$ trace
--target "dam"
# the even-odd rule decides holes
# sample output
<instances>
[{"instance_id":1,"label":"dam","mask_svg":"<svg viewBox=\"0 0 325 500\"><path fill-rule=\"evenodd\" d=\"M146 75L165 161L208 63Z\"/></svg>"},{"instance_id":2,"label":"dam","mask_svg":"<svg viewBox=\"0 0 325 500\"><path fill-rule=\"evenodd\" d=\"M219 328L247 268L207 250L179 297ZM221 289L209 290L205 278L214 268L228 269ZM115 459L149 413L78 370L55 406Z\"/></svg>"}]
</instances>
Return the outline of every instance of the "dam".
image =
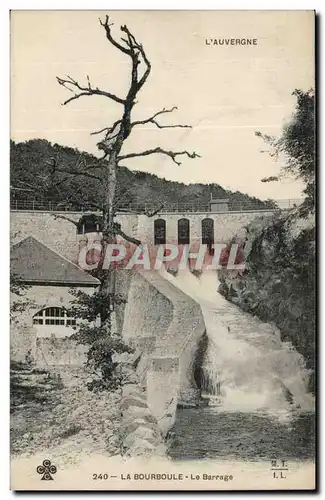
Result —
<instances>
[{"instance_id":1,"label":"dam","mask_svg":"<svg viewBox=\"0 0 325 500\"><path fill-rule=\"evenodd\" d=\"M264 323L225 300L218 292L218 279L215 271L205 272L197 276L188 270L180 270L174 276L163 267L160 271L140 271L133 273L122 270L116 273L116 290L127 300L116 312L116 324L124 339L132 344L141 355L137 367L137 375L146 394L148 408L157 421L163 435L167 436L171 432L180 437L180 444L170 450L175 457L183 445L188 442L185 431L189 424L201 427L203 431L232 421L235 432L243 419L252 430L251 419L266 429L271 425L288 434L293 422L307 422L306 435L310 437L309 422L313 417L314 401L307 388L309 374L302 358L289 342L281 342L280 333L275 325ZM143 215L121 214L118 218L124 232L154 245L156 221L166 220L166 239L177 238L177 230L186 217L190 237L202 239L207 218L214 221L214 241L226 241L256 217L272 215L272 212L256 211L247 212L161 213L150 219ZM18 210L11 213L11 225L14 243L31 235L71 261L76 261L80 239L74 223L80 219L81 213L45 212L39 211L27 212ZM69 300L66 286L57 287L63 304ZM205 347L197 367L197 354L203 340ZM45 286L41 295L35 295L35 299L42 300L47 291ZM183 453L196 454L195 446ZM17 333L20 339L27 334L25 330ZM202 435L200 439L209 441L209 435ZM193 427L193 439L197 435Z\"/></svg>"}]
</instances>

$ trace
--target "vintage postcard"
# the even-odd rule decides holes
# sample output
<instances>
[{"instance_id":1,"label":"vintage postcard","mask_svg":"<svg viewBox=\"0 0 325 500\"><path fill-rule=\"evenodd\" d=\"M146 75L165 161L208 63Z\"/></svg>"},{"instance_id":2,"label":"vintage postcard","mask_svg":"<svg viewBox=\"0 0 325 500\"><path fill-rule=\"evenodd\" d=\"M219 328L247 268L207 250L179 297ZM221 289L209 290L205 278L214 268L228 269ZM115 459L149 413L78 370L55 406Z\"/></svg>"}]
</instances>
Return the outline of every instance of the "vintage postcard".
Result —
<instances>
[{"instance_id":1,"label":"vintage postcard","mask_svg":"<svg viewBox=\"0 0 325 500\"><path fill-rule=\"evenodd\" d=\"M11 11L11 320L10 342L11 392L11 490L162 490L189 491L314 490L316 486L315 222L315 11L30 11Z\"/></svg>"}]
</instances>

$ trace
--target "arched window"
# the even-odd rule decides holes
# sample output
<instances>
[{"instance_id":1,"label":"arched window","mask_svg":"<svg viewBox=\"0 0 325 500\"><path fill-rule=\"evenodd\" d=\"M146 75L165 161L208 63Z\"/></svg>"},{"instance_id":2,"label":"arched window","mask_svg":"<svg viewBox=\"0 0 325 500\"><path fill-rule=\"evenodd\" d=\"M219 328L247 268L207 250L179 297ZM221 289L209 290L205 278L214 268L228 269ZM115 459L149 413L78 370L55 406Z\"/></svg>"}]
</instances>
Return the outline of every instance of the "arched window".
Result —
<instances>
[{"instance_id":1,"label":"arched window","mask_svg":"<svg viewBox=\"0 0 325 500\"><path fill-rule=\"evenodd\" d=\"M77 234L81 234L97 232L101 232L103 229L103 219L101 216L94 214L84 214L80 219L77 224Z\"/></svg>"},{"instance_id":2,"label":"arched window","mask_svg":"<svg viewBox=\"0 0 325 500\"><path fill-rule=\"evenodd\" d=\"M178 220L178 244L181 245L185 245L190 243L190 224L188 219L183 218Z\"/></svg>"},{"instance_id":3,"label":"arched window","mask_svg":"<svg viewBox=\"0 0 325 500\"><path fill-rule=\"evenodd\" d=\"M51 325L72 326L76 326L76 319L68 313L68 312L65 308L57 307L50 307L42 309L33 316L33 325Z\"/></svg>"},{"instance_id":4,"label":"arched window","mask_svg":"<svg viewBox=\"0 0 325 500\"><path fill-rule=\"evenodd\" d=\"M201 223L202 235L202 244L210 245L214 243L214 223L213 219L209 218L204 218Z\"/></svg>"},{"instance_id":5,"label":"arched window","mask_svg":"<svg viewBox=\"0 0 325 500\"><path fill-rule=\"evenodd\" d=\"M204 218L201 223L202 237L202 244L203 244L207 245L209 254L213 255L214 251L212 247L214 243L214 223L213 219L209 218Z\"/></svg>"},{"instance_id":6,"label":"arched window","mask_svg":"<svg viewBox=\"0 0 325 500\"><path fill-rule=\"evenodd\" d=\"M156 219L154 222L154 245L162 245L166 244L166 221L163 219Z\"/></svg>"}]
</instances>

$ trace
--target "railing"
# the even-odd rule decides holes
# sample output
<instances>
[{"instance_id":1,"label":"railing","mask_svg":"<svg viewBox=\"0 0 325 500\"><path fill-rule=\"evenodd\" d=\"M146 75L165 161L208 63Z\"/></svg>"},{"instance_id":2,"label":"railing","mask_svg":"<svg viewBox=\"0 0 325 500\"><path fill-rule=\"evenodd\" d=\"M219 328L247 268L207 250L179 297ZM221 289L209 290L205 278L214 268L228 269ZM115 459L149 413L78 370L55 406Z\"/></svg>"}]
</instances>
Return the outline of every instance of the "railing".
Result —
<instances>
[{"instance_id":1,"label":"railing","mask_svg":"<svg viewBox=\"0 0 325 500\"><path fill-rule=\"evenodd\" d=\"M77 205L60 202L33 200L12 199L10 203L10 209L14 211L65 212L97 212L99 208L90 203L85 203L81 205ZM303 199L288 199L284 200L273 200L264 202L260 201L230 201L225 208L224 204L220 211L254 211L287 210L299 205L302 203ZM166 202L165 206L160 209L158 213L167 213L174 212L178 213L187 212L210 212L210 203L172 203ZM124 212L147 213L155 210L159 207L152 204L129 204L124 206L120 205L116 211Z\"/></svg>"},{"instance_id":2,"label":"railing","mask_svg":"<svg viewBox=\"0 0 325 500\"><path fill-rule=\"evenodd\" d=\"M75 205L67 203L61 202L57 202L42 200L30 200L14 199L10 201L10 209L20 211L40 211L61 212L65 211L70 212L81 212L98 211L98 208L90 203L86 203L82 205Z\"/></svg>"}]
</instances>

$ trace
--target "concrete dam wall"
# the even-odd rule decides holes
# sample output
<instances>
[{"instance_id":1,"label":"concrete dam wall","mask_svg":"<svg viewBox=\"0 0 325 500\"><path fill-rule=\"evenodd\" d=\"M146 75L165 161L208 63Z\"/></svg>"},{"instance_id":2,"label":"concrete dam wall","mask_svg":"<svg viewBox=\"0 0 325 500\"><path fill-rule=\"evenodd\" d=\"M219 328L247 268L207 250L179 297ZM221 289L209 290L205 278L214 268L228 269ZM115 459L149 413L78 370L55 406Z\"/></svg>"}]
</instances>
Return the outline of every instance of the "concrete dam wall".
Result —
<instances>
[{"instance_id":1,"label":"concrete dam wall","mask_svg":"<svg viewBox=\"0 0 325 500\"><path fill-rule=\"evenodd\" d=\"M245 233L245 226L258 217L272 215L273 212L254 210L256 211L228 212L213 213L209 212L185 213L160 213L151 218L144 215L139 215L130 213L118 214L116 220L126 234L152 246L154 242L154 227L156 219L163 219L166 224L166 243L177 244L178 228L179 219L188 219L190 243L200 242L202 235L202 220L213 219L213 237L215 243L227 242L231 237ZM75 222L79 221L82 216L82 212L65 212L11 211L10 225L12 245L29 236L32 236L68 259L74 262L78 260L79 241L75 224L61 217L66 217Z\"/></svg>"}]
</instances>

